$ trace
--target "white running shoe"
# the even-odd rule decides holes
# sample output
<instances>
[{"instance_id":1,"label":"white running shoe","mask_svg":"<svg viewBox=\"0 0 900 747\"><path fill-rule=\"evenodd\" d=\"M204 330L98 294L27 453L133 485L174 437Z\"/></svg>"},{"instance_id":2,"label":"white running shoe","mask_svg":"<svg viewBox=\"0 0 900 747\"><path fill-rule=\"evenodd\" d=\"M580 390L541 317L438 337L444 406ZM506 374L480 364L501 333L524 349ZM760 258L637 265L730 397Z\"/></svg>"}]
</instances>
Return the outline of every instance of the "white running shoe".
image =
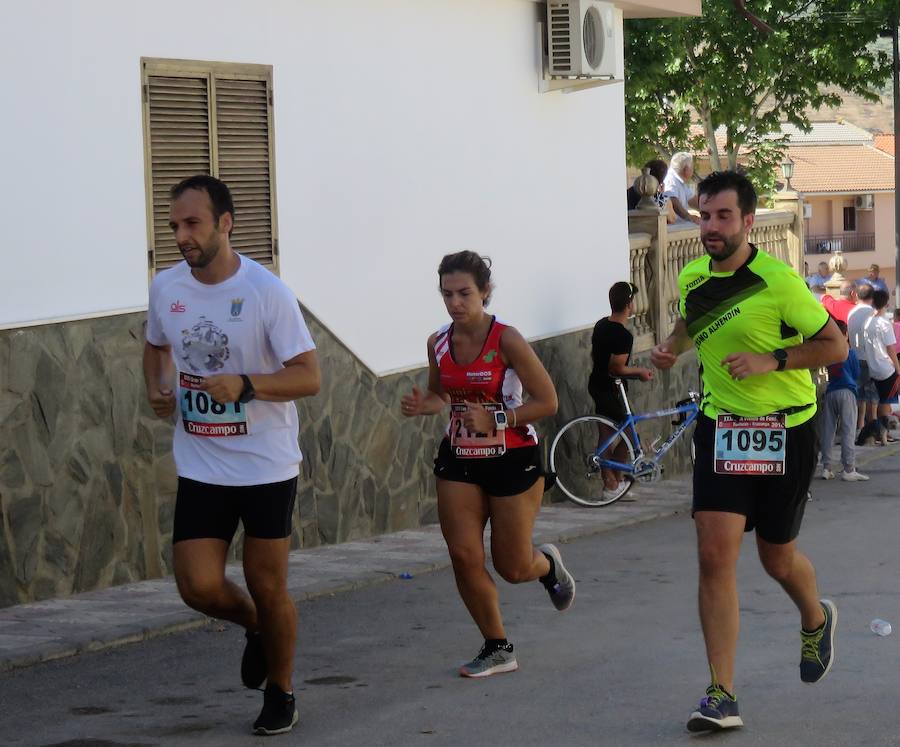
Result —
<instances>
[{"instance_id":1,"label":"white running shoe","mask_svg":"<svg viewBox=\"0 0 900 747\"><path fill-rule=\"evenodd\" d=\"M835 473L831 470L826 468L823 469L821 477L825 480L831 480L835 478Z\"/></svg>"},{"instance_id":2,"label":"white running shoe","mask_svg":"<svg viewBox=\"0 0 900 747\"><path fill-rule=\"evenodd\" d=\"M845 471L842 473L841 478L844 481L867 481L871 478L867 475L860 473L854 469L854 470L849 472Z\"/></svg>"}]
</instances>

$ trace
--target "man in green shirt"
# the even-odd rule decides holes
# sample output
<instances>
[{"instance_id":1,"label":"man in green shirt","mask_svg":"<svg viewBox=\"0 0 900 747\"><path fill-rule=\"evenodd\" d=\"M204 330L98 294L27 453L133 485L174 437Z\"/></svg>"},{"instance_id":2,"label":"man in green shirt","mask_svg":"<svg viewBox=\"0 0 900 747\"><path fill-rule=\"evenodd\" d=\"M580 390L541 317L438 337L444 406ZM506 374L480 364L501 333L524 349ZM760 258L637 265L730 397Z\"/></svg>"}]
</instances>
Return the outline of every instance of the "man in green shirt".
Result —
<instances>
[{"instance_id":1,"label":"man in green shirt","mask_svg":"<svg viewBox=\"0 0 900 747\"><path fill-rule=\"evenodd\" d=\"M742 725L732 683L740 615L735 571L743 533L755 529L759 557L766 572L782 585L801 613L801 680L812 684L826 675L832 665L836 608L832 602L819 599L814 567L796 546L818 447L815 425L816 393L810 370L846 359L847 343L826 311L809 292L804 280L791 268L748 242L758 198L748 178L731 171L708 175L698 186L701 240L708 254L687 264L679 276L681 316L669 338L652 350L651 361L660 369L672 368L679 354L694 346L699 359L703 389L701 415L696 426L693 511L698 538L700 618L713 682L687 724L689 731L719 730Z\"/></svg>"}]
</instances>

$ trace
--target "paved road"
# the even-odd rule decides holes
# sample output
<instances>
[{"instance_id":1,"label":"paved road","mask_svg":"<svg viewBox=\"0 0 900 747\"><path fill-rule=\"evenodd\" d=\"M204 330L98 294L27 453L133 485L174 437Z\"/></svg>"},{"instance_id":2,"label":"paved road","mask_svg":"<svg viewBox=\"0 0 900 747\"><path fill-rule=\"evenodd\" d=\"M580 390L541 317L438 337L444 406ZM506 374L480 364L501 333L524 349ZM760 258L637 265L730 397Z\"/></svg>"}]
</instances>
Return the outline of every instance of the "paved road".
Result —
<instances>
[{"instance_id":1,"label":"paved road","mask_svg":"<svg viewBox=\"0 0 900 747\"><path fill-rule=\"evenodd\" d=\"M696 568L691 521L685 513L569 542L562 549L579 582L577 604L568 614L556 613L538 584L500 587L510 636L516 644L521 671L477 682L455 677L454 665L476 653L480 641L456 595L447 569L300 603L300 648L296 681L302 723L283 743L326 746L563 745L666 745L691 743L683 724L707 682L695 604ZM868 632L869 621L877 616L900 624L900 542L900 458L882 449L883 457L864 466L874 479L865 485L817 481L801 540L818 567L822 592L839 604L837 662L828 678L815 687L800 683L798 619L788 599L757 565L752 540L746 540L740 566L742 624L737 687L746 729L708 740L731 745L900 745L900 720L897 709L900 632L883 639ZM237 673L242 637L234 627L209 626L113 649L0 674L0 741L4 745L245 745L259 743L247 731L259 707L260 694L241 690Z\"/></svg>"}]
</instances>

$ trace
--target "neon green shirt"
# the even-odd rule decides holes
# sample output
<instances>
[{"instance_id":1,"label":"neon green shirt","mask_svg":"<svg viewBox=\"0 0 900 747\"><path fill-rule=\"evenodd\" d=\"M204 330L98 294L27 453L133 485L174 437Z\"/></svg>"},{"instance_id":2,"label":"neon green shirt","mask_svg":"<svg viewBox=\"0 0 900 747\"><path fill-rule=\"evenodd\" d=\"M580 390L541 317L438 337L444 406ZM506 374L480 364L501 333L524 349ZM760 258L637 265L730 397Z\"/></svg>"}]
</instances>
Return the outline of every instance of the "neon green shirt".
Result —
<instances>
[{"instance_id":1,"label":"neon green shirt","mask_svg":"<svg viewBox=\"0 0 900 747\"><path fill-rule=\"evenodd\" d=\"M808 420L816 413L816 391L810 370L794 369L778 372L774 371L737 381L732 379L722 361L729 354L743 352L770 353L775 349L795 346L818 333L828 321L829 314L810 292L804 280L788 265L751 245L751 255L747 262L735 272L712 272L709 256L701 257L685 266L679 277L680 296L679 309L697 350L703 386L702 412L712 418L723 412L749 417L760 416L777 412L787 412L786 425L791 428Z\"/></svg>"}]
</instances>

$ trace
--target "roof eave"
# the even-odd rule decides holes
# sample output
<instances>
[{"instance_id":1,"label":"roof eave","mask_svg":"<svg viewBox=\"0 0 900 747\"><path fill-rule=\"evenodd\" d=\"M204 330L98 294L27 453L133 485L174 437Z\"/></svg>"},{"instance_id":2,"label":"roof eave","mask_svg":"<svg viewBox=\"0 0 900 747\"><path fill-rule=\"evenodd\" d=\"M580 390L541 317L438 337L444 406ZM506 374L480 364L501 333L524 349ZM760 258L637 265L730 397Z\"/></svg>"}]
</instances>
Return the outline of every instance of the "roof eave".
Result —
<instances>
[{"instance_id":1,"label":"roof eave","mask_svg":"<svg viewBox=\"0 0 900 747\"><path fill-rule=\"evenodd\" d=\"M702 16L702 0L614 0L615 5L622 9L625 19L642 18L689 17Z\"/></svg>"}]
</instances>

